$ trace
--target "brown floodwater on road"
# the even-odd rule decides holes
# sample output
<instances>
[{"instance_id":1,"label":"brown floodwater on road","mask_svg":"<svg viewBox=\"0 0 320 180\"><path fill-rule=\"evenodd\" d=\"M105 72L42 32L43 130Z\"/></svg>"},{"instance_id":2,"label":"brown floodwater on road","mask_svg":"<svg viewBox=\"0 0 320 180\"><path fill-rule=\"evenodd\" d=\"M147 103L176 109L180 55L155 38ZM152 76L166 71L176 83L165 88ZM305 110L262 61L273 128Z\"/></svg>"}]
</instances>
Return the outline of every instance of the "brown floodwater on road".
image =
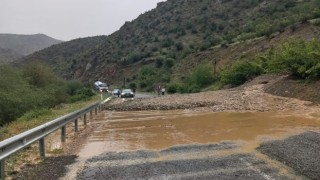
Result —
<instances>
[{"instance_id":1,"label":"brown floodwater on road","mask_svg":"<svg viewBox=\"0 0 320 180\"><path fill-rule=\"evenodd\" d=\"M320 128L320 115L316 113L302 114L287 112L254 112L232 113L228 112L214 113L199 113L186 110L180 110L178 111L150 111L128 112L118 112L104 111L102 118L93 122L98 125L86 145L80 152L80 157L89 157L110 151L127 151L143 149L150 149L155 150L164 149L175 145L186 144L194 144L199 143L203 144L210 143L218 143L222 141L237 141L250 142L252 147L263 140L284 138L307 130L313 130L318 131Z\"/></svg>"}]
</instances>

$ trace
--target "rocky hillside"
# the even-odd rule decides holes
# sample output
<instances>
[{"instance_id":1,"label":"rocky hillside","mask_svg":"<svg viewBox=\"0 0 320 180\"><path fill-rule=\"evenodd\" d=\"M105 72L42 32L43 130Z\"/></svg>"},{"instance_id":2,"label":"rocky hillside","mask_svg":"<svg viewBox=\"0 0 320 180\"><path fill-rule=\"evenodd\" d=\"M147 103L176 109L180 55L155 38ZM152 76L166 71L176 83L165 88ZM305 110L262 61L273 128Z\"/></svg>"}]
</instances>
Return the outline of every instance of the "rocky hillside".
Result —
<instances>
[{"instance_id":1,"label":"rocky hillside","mask_svg":"<svg viewBox=\"0 0 320 180\"><path fill-rule=\"evenodd\" d=\"M33 53L40 50L48 47L54 44L56 44L62 42L62 41L54 39L50 37L43 34L28 35L6 34L0 34L0 64L3 63L7 63L22 57Z\"/></svg>"},{"instance_id":2,"label":"rocky hillside","mask_svg":"<svg viewBox=\"0 0 320 180\"><path fill-rule=\"evenodd\" d=\"M254 52L269 48L269 42L278 34L293 32L300 27L297 23L320 17L320 4L318 0L245 0L241 1L235 0L170 0L158 4L157 8L143 14L131 22L127 22L116 32L109 36L101 36L75 40L56 45L31 55L24 59L23 64L36 60L44 62L53 67L59 74L68 79L79 79L85 82L92 82L98 79L104 79L112 83L117 83L124 77L130 77L130 81L136 82L139 70L146 65L151 65L167 77L159 78L159 81L169 82L173 73L182 76L186 73L185 69L191 69L200 63L196 57L206 54L203 59L207 60L217 59L219 65L223 66L225 58L234 61L255 46L253 39L260 41L262 36L265 43L259 43L262 47ZM231 54L229 50L234 50ZM186 64L186 60L191 62Z\"/></svg>"}]
</instances>

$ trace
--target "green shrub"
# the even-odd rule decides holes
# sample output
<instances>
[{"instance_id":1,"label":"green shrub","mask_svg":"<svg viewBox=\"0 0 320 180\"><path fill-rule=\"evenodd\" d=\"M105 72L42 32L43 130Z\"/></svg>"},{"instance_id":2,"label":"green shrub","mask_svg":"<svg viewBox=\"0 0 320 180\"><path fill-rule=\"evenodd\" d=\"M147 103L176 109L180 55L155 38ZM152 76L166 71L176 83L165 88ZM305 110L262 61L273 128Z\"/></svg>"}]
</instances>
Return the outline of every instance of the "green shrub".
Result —
<instances>
[{"instance_id":1,"label":"green shrub","mask_svg":"<svg viewBox=\"0 0 320 180\"><path fill-rule=\"evenodd\" d=\"M27 81L30 85L40 88L45 87L52 84L57 84L59 80L58 78L48 66L41 63L34 62L36 63L27 64L23 69L23 76Z\"/></svg>"},{"instance_id":2,"label":"green shrub","mask_svg":"<svg viewBox=\"0 0 320 180\"><path fill-rule=\"evenodd\" d=\"M167 48L165 47L169 47L173 45L174 45L174 41L170 38L167 38L163 40L161 44L163 48L164 47Z\"/></svg>"},{"instance_id":3,"label":"green shrub","mask_svg":"<svg viewBox=\"0 0 320 180\"><path fill-rule=\"evenodd\" d=\"M49 109L42 108L38 109L35 109L28 112L23 115L19 120L26 121L28 121L32 119L37 118L43 115L48 115L52 114L52 111Z\"/></svg>"},{"instance_id":4,"label":"green shrub","mask_svg":"<svg viewBox=\"0 0 320 180\"><path fill-rule=\"evenodd\" d=\"M163 59L158 59L160 58L156 59L155 66L156 64L156 68L161 68L163 65Z\"/></svg>"},{"instance_id":5,"label":"green shrub","mask_svg":"<svg viewBox=\"0 0 320 180\"><path fill-rule=\"evenodd\" d=\"M267 67L268 72L276 72L289 73L293 76L300 79L320 79L320 40L313 40L309 42L301 40L290 40L287 42L283 43L280 47L275 50L270 51L266 56L268 66Z\"/></svg>"},{"instance_id":6,"label":"green shrub","mask_svg":"<svg viewBox=\"0 0 320 180\"><path fill-rule=\"evenodd\" d=\"M193 85L188 88L188 93L197 93L201 91L201 88L200 87L196 85Z\"/></svg>"},{"instance_id":7,"label":"green shrub","mask_svg":"<svg viewBox=\"0 0 320 180\"><path fill-rule=\"evenodd\" d=\"M19 118L27 112L26 117L33 116L43 112L43 109L48 109L62 103L68 102L70 98L74 103L74 101L86 99L94 95L91 89L83 89L78 82L74 82L66 83L53 74L50 68L42 64L35 63L26 66L22 69L16 69L9 66L0 65L0 126L1 126ZM75 95L71 99L70 95Z\"/></svg>"},{"instance_id":8,"label":"green shrub","mask_svg":"<svg viewBox=\"0 0 320 180\"><path fill-rule=\"evenodd\" d=\"M87 88L85 87L83 88L82 88L76 91L76 94L71 97L71 102L74 102L83 100L87 100L91 98L91 97L95 95L95 94L91 88Z\"/></svg>"},{"instance_id":9,"label":"green shrub","mask_svg":"<svg viewBox=\"0 0 320 180\"><path fill-rule=\"evenodd\" d=\"M177 42L175 45L177 51L179 51L183 50L184 47L182 42Z\"/></svg>"},{"instance_id":10,"label":"green shrub","mask_svg":"<svg viewBox=\"0 0 320 180\"><path fill-rule=\"evenodd\" d=\"M200 88L206 87L207 86L214 82L215 77L214 76L213 68L208 64L204 64L206 65L201 65L199 66L192 72L191 77L191 81L190 83L199 87Z\"/></svg>"},{"instance_id":11,"label":"green shrub","mask_svg":"<svg viewBox=\"0 0 320 180\"><path fill-rule=\"evenodd\" d=\"M69 81L66 83L67 93L70 95L75 95L77 91L78 90L84 87L82 83L81 82L76 80L71 80L73 81Z\"/></svg>"},{"instance_id":12,"label":"green shrub","mask_svg":"<svg viewBox=\"0 0 320 180\"><path fill-rule=\"evenodd\" d=\"M169 84L167 88L168 93L171 94L177 93L178 91L179 86L176 84Z\"/></svg>"},{"instance_id":13,"label":"green shrub","mask_svg":"<svg viewBox=\"0 0 320 180\"><path fill-rule=\"evenodd\" d=\"M164 62L164 66L167 68L169 68L173 67L174 63L174 59L170 58L166 59Z\"/></svg>"},{"instance_id":14,"label":"green shrub","mask_svg":"<svg viewBox=\"0 0 320 180\"><path fill-rule=\"evenodd\" d=\"M129 86L129 88L133 90L136 89L137 89L137 87L136 83L130 83Z\"/></svg>"},{"instance_id":15,"label":"green shrub","mask_svg":"<svg viewBox=\"0 0 320 180\"><path fill-rule=\"evenodd\" d=\"M222 83L226 84L230 84L235 86L240 85L253 78L263 73L263 69L258 64L254 62L250 62L245 60L241 60L234 63L230 68L226 68L221 71L220 74Z\"/></svg>"}]
</instances>

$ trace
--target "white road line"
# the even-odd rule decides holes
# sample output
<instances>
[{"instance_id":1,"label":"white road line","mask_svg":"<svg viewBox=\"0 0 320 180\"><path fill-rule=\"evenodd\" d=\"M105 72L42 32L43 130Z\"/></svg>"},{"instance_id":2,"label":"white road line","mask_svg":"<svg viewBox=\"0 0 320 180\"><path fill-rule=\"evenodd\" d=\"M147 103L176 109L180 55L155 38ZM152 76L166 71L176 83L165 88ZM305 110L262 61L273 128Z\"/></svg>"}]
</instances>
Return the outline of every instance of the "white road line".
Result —
<instances>
[{"instance_id":1,"label":"white road line","mask_svg":"<svg viewBox=\"0 0 320 180\"><path fill-rule=\"evenodd\" d=\"M260 175L267 180L275 180L274 178L269 175L266 174L259 169L254 167L252 164L242 158L240 158L241 161L245 163L246 166L252 170L256 172Z\"/></svg>"}]
</instances>

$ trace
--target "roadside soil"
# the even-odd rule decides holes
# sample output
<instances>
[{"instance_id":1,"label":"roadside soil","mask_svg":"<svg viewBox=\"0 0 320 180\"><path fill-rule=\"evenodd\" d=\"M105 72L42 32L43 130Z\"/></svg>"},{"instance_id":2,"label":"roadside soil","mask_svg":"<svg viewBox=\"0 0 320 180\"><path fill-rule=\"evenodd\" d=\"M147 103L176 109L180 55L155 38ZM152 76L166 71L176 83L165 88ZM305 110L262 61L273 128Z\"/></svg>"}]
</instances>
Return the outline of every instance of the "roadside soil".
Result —
<instances>
[{"instance_id":1,"label":"roadside soil","mask_svg":"<svg viewBox=\"0 0 320 180\"><path fill-rule=\"evenodd\" d=\"M113 98L105 107L105 109L118 111L161 110L186 109L198 112L220 112L224 111L229 112L246 112L285 111L289 111L297 115L320 114L319 106L316 105L311 102L288 97L281 97L270 94L270 92L276 92L273 89L277 83L285 81L288 76L268 75L263 75L239 87L230 89L197 93L193 94L180 94L166 95L159 97L127 99ZM86 137L90 136L92 128L94 128L94 119L92 124L85 128L81 129L79 135L74 135L70 140L71 146L68 144L69 149L64 150L65 157L61 158L49 158L47 162L26 168L12 179L32 179L36 177L39 179L57 179L62 177L66 171L64 166L72 163L76 161L78 151L85 142ZM99 115L94 117L95 119L99 119Z\"/></svg>"}]
</instances>

